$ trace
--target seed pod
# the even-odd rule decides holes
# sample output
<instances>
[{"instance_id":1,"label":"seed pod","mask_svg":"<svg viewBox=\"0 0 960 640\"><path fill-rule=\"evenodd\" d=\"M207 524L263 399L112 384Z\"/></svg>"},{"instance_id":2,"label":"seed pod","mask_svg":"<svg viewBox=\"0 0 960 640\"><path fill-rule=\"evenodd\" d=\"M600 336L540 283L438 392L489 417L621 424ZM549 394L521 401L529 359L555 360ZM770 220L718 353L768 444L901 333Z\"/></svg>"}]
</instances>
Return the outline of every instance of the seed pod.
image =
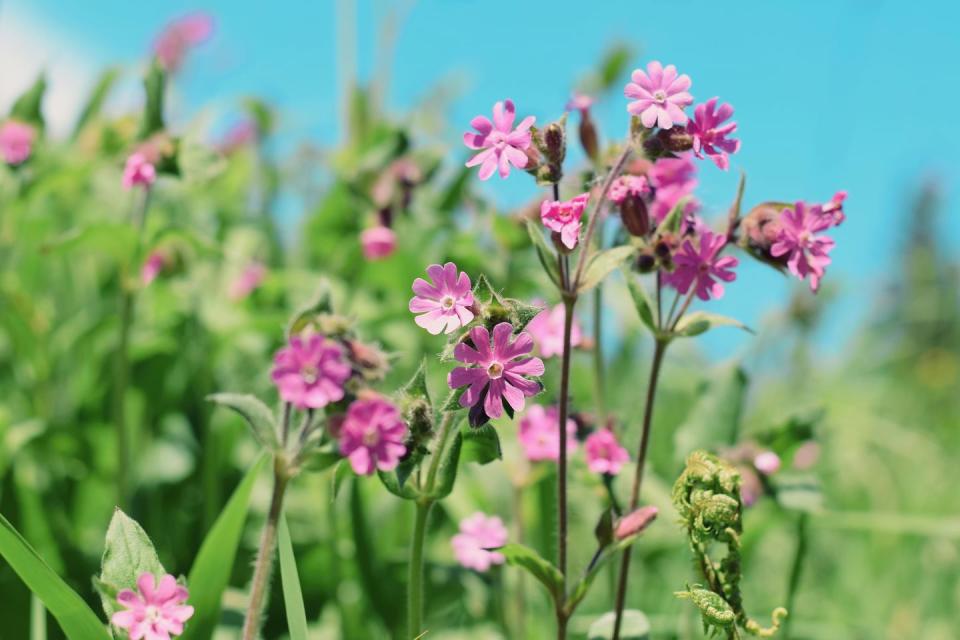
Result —
<instances>
[{"instance_id":1,"label":"seed pod","mask_svg":"<svg viewBox=\"0 0 960 640\"><path fill-rule=\"evenodd\" d=\"M628 195L620 205L621 217L624 226L631 235L638 237L645 237L650 230L649 217L647 206L644 200L639 195Z\"/></svg>"},{"instance_id":2,"label":"seed pod","mask_svg":"<svg viewBox=\"0 0 960 640\"><path fill-rule=\"evenodd\" d=\"M595 162L599 155L599 146L597 129L588 111L582 111L579 127L579 137L582 148L588 157Z\"/></svg>"}]
</instances>

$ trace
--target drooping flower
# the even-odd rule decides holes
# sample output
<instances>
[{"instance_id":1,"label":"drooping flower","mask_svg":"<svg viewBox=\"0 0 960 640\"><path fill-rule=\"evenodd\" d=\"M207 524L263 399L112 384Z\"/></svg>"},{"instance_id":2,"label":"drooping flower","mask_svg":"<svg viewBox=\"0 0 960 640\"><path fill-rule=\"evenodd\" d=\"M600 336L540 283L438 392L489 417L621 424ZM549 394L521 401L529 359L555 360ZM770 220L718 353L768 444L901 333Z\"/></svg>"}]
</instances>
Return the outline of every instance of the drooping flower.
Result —
<instances>
[{"instance_id":1,"label":"drooping flower","mask_svg":"<svg viewBox=\"0 0 960 640\"><path fill-rule=\"evenodd\" d=\"M648 505L639 508L621 518L616 524L614 534L617 539L621 540L639 533L646 529L656 518L658 514L657 506Z\"/></svg>"},{"instance_id":2,"label":"drooping flower","mask_svg":"<svg viewBox=\"0 0 960 640\"><path fill-rule=\"evenodd\" d=\"M583 113L587 112L596 100L591 96L577 92L575 92L565 106L565 111L579 111Z\"/></svg>"},{"instance_id":3,"label":"drooping flower","mask_svg":"<svg viewBox=\"0 0 960 640\"><path fill-rule=\"evenodd\" d=\"M494 326L492 338L486 327L480 326L472 328L469 336L472 346L464 342L457 343L454 352L455 358L469 366L455 368L448 375L448 385L452 389L468 386L459 399L461 407L471 407L470 416L471 424L477 425L485 423L489 418L499 418L503 413L505 401L513 411L523 411L526 397L534 396L543 389L539 382L528 379L524 376L541 376L544 372L543 361L535 357L523 357L533 350L533 340L529 333L522 332L511 341L513 326L505 321Z\"/></svg>"},{"instance_id":4,"label":"drooping flower","mask_svg":"<svg viewBox=\"0 0 960 640\"><path fill-rule=\"evenodd\" d=\"M582 215L590 196L589 193L584 193L566 201L557 201L545 200L541 205L541 219L544 225L549 229L560 234L561 241L565 247L572 250L577 245L582 224Z\"/></svg>"},{"instance_id":5,"label":"drooping flower","mask_svg":"<svg viewBox=\"0 0 960 640\"><path fill-rule=\"evenodd\" d=\"M690 238L685 239L680 249L674 256L675 270L664 276L665 282L684 294L694 285L697 297L703 300L716 299L722 297L725 287L715 279L731 282L737 277L732 270L739 262L737 258L730 256L719 256L727 241L725 234L716 234L705 230L700 236L697 244Z\"/></svg>"},{"instance_id":6,"label":"drooping flower","mask_svg":"<svg viewBox=\"0 0 960 640\"><path fill-rule=\"evenodd\" d=\"M141 271L141 281L144 286L151 284L162 271L166 264L167 260L165 255L160 251L152 251L149 255L142 266Z\"/></svg>"},{"instance_id":7,"label":"drooping flower","mask_svg":"<svg viewBox=\"0 0 960 640\"><path fill-rule=\"evenodd\" d=\"M379 225L366 229L362 232L360 237L363 255L366 260L371 261L382 260L392 255L396 248L396 233L391 229L382 225Z\"/></svg>"},{"instance_id":8,"label":"drooping flower","mask_svg":"<svg viewBox=\"0 0 960 640\"><path fill-rule=\"evenodd\" d=\"M442 332L448 334L472 321L475 313L471 310L474 302L470 279L466 272L458 272L456 265L450 261L444 265L435 264L428 267L427 272L432 282L417 277L412 286L413 291L416 295L409 301L409 310L416 315L415 323L435 336Z\"/></svg>"},{"instance_id":9,"label":"drooping flower","mask_svg":"<svg viewBox=\"0 0 960 640\"><path fill-rule=\"evenodd\" d=\"M466 132L463 136L464 142L468 148L482 150L466 163L467 168L480 165L479 178L486 181L496 170L503 179L509 175L511 165L519 169L526 168L528 160L526 151L531 145L532 140L530 129L536 119L532 116L523 119L517 127L513 128L515 117L515 105L510 99L496 103L493 108L493 121L484 116L477 116L471 121L471 125L478 133Z\"/></svg>"},{"instance_id":10,"label":"drooping flower","mask_svg":"<svg viewBox=\"0 0 960 640\"><path fill-rule=\"evenodd\" d=\"M831 226L839 226L846 218L843 208L843 204L847 196L847 192L842 190L835 193L831 201L822 206L822 215L826 217L830 220Z\"/></svg>"},{"instance_id":11,"label":"drooping flower","mask_svg":"<svg viewBox=\"0 0 960 640\"><path fill-rule=\"evenodd\" d=\"M147 189L156 181L156 171L155 167L146 157L143 153L136 152L127 157L122 179L122 183L125 189L131 189L137 186L142 186Z\"/></svg>"},{"instance_id":12,"label":"drooping flower","mask_svg":"<svg viewBox=\"0 0 960 640\"><path fill-rule=\"evenodd\" d=\"M533 338L541 356L547 358L562 355L563 347L565 312L563 304L559 304L551 308L545 309L539 313L528 323L526 330ZM574 316L571 331L571 346L575 347L581 345L583 339L582 330L579 322Z\"/></svg>"},{"instance_id":13,"label":"drooping flower","mask_svg":"<svg viewBox=\"0 0 960 640\"><path fill-rule=\"evenodd\" d=\"M214 21L211 15L203 13L194 13L179 18L167 25L154 42L154 52L161 65L168 71L176 71L181 65L186 55L191 48L204 42L211 36L214 28Z\"/></svg>"},{"instance_id":14,"label":"drooping flower","mask_svg":"<svg viewBox=\"0 0 960 640\"><path fill-rule=\"evenodd\" d=\"M542 461L555 461L559 459L560 450L559 433L559 410L556 406L544 407L535 403L527 411L519 422L519 434L518 438L527 459L533 462ZM576 449L576 424L573 420L568 418L566 423L567 451L571 452Z\"/></svg>"},{"instance_id":15,"label":"drooping flower","mask_svg":"<svg viewBox=\"0 0 960 640\"><path fill-rule=\"evenodd\" d=\"M245 267L237 278L231 283L228 294L230 299L236 301L244 299L259 287L266 275L267 271L266 267L260 262L252 262Z\"/></svg>"},{"instance_id":16,"label":"drooping flower","mask_svg":"<svg viewBox=\"0 0 960 640\"><path fill-rule=\"evenodd\" d=\"M740 147L740 141L726 138L737 130L736 122L723 123L729 119L734 113L733 107L726 102L717 108L718 97L713 97L705 103L700 104L695 107L693 119L687 124L687 132L693 137L693 150L697 157L702 159L706 154L719 168L726 171L729 167L729 155L737 152Z\"/></svg>"},{"instance_id":17,"label":"drooping flower","mask_svg":"<svg viewBox=\"0 0 960 640\"><path fill-rule=\"evenodd\" d=\"M606 427L593 432L587 438L584 444L584 449L588 466L591 472L610 475L617 475L625 463L629 461L629 455L625 448L621 446L613 432Z\"/></svg>"},{"instance_id":18,"label":"drooping flower","mask_svg":"<svg viewBox=\"0 0 960 640\"><path fill-rule=\"evenodd\" d=\"M658 126L662 129L670 129L674 124L685 125L688 119L683 109L694 101L688 90L692 83L686 74L679 75L674 65L663 67L659 61L652 61L647 66L647 73L639 69L632 71L632 81L625 86L624 95L635 100L627 105L628 112L639 117L644 127L651 128Z\"/></svg>"},{"instance_id":19,"label":"drooping flower","mask_svg":"<svg viewBox=\"0 0 960 640\"><path fill-rule=\"evenodd\" d=\"M626 175L622 175L612 183L608 192L608 199L617 204L621 204L627 197L634 196L644 196L650 192L650 187L646 176Z\"/></svg>"},{"instance_id":20,"label":"drooping flower","mask_svg":"<svg viewBox=\"0 0 960 640\"><path fill-rule=\"evenodd\" d=\"M348 458L355 473L359 475L371 475L375 470L390 471L397 467L400 459L407 451L404 443L408 430L397 407L385 399L378 396L357 399L351 403L339 430L340 446L340 453Z\"/></svg>"},{"instance_id":21,"label":"drooping flower","mask_svg":"<svg viewBox=\"0 0 960 640\"><path fill-rule=\"evenodd\" d=\"M178 584L173 575L165 574L157 583L153 574L145 572L140 574L137 580L137 590L123 589L117 594L117 601L125 609L115 612L111 617L111 624L124 630L131 640L168 640L183 633L184 623L194 615L194 607L185 604L189 596L187 588Z\"/></svg>"},{"instance_id":22,"label":"drooping flower","mask_svg":"<svg viewBox=\"0 0 960 640\"><path fill-rule=\"evenodd\" d=\"M14 120L8 120L0 126L0 156L7 165L20 165L30 157L36 134L34 126Z\"/></svg>"},{"instance_id":23,"label":"drooping flower","mask_svg":"<svg viewBox=\"0 0 960 640\"><path fill-rule=\"evenodd\" d=\"M289 402L300 409L317 409L344 398L344 384L351 374L351 367L346 361L343 349L339 344L319 334L312 334L307 336L292 336L287 345L279 350L275 356L272 378L278 389L282 400Z\"/></svg>"},{"instance_id":24,"label":"drooping flower","mask_svg":"<svg viewBox=\"0 0 960 640\"><path fill-rule=\"evenodd\" d=\"M452 538L451 542L457 561L464 567L485 573L492 565L504 564L505 558L501 553L489 550L501 547L507 542L508 532L502 520L496 516L488 516L481 512L477 512L461 521L459 528L459 533Z\"/></svg>"},{"instance_id":25,"label":"drooping flower","mask_svg":"<svg viewBox=\"0 0 960 640\"><path fill-rule=\"evenodd\" d=\"M696 166L688 153L677 157L666 157L657 159L648 170L647 174L651 185L658 189L673 186L683 186L691 190L695 187Z\"/></svg>"},{"instance_id":26,"label":"drooping flower","mask_svg":"<svg viewBox=\"0 0 960 640\"><path fill-rule=\"evenodd\" d=\"M833 225L831 217L823 215L821 205L809 205L798 201L793 208L784 208L778 221L779 227L777 238L770 250L771 255L775 257L787 256L787 267L792 274L802 280L809 278L811 290L817 292L826 267L832 261L828 254L836 244L831 238L817 234Z\"/></svg>"},{"instance_id":27,"label":"drooping flower","mask_svg":"<svg viewBox=\"0 0 960 640\"><path fill-rule=\"evenodd\" d=\"M780 457L772 451L762 451L755 456L753 460L753 466L761 473L768 476L774 474L780 469L781 463Z\"/></svg>"}]
</instances>

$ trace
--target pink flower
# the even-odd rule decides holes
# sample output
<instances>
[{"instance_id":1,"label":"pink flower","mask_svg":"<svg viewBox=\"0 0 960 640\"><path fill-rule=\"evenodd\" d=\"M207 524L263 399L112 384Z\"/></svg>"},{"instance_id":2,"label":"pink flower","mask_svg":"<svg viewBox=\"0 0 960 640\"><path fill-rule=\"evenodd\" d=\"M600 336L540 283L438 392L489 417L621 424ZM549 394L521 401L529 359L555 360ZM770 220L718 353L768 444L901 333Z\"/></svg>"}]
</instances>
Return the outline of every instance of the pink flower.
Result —
<instances>
[{"instance_id":1,"label":"pink flower","mask_svg":"<svg viewBox=\"0 0 960 640\"><path fill-rule=\"evenodd\" d=\"M843 208L843 204L847 196L847 191L837 191L829 203L822 205L822 215L830 219L831 226L839 226L846 218Z\"/></svg>"},{"instance_id":2,"label":"pink flower","mask_svg":"<svg viewBox=\"0 0 960 640\"><path fill-rule=\"evenodd\" d=\"M478 133L466 132L463 136L464 142L470 149L483 149L466 163L467 168L480 165L479 178L486 181L497 169L502 179L509 175L511 165L519 169L526 167L528 160L525 152L531 145L531 137L530 128L536 120L533 116L527 116L514 130L515 110L514 103L509 99L503 102L497 102L493 108L493 122L484 116L477 116L471 121L471 125Z\"/></svg>"},{"instance_id":3,"label":"pink flower","mask_svg":"<svg viewBox=\"0 0 960 640\"><path fill-rule=\"evenodd\" d=\"M565 106L565 111L571 111L576 110L582 113L586 113L596 100L588 95L577 92L575 92Z\"/></svg>"},{"instance_id":4,"label":"pink flower","mask_svg":"<svg viewBox=\"0 0 960 640\"><path fill-rule=\"evenodd\" d=\"M534 462L541 461L555 461L559 459L560 448L559 435L559 409L553 406L545 408L535 403L529 409L519 423L519 440L527 459ZM566 426L567 450L572 452L576 447L576 423L568 417Z\"/></svg>"},{"instance_id":5,"label":"pink flower","mask_svg":"<svg viewBox=\"0 0 960 640\"><path fill-rule=\"evenodd\" d=\"M727 170L729 166L729 159L728 154L736 153L740 147L740 140L727 139L727 136L735 132L738 125L734 122L721 124L732 116L734 111L732 107L726 103L717 108L718 97L714 97L702 104L695 106L694 117L687 125L687 131L693 138L693 150L697 157L702 159L705 153L721 170Z\"/></svg>"},{"instance_id":6,"label":"pink flower","mask_svg":"<svg viewBox=\"0 0 960 640\"><path fill-rule=\"evenodd\" d=\"M375 470L390 471L397 467L400 459L407 451L404 443L408 430L400 415L399 409L391 403L379 396L358 399L351 403L339 430L340 452L349 459L352 469L359 475L371 475Z\"/></svg>"},{"instance_id":7,"label":"pink flower","mask_svg":"<svg viewBox=\"0 0 960 640\"><path fill-rule=\"evenodd\" d=\"M688 153L678 157L666 157L658 159L648 170L648 177L651 185L658 189L673 186L683 186L691 190L695 187L696 166Z\"/></svg>"},{"instance_id":8,"label":"pink flower","mask_svg":"<svg viewBox=\"0 0 960 640\"><path fill-rule=\"evenodd\" d=\"M763 495L764 491L763 485L754 469L747 466L739 466L738 468L741 478L741 488L740 486L741 501L745 507L750 507L756 503L759 498Z\"/></svg>"},{"instance_id":9,"label":"pink flower","mask_svg":"<svg viewBox=\"0 0 960 640\"><path fill-rule=\"evenodd\" d=\"M544 225L549 229L560 234L563 245L572 250L577 244L581 227L581 221L583 212L589 199L589 193L584 193L566 201L553 201L547 200L541 203L541 219Z\"/></svg>"},{"instance_id":10,"label":"pink flower","mask_svg":"<svg viewBox=\"0 0 960 640\"><path fill-rule=\"evenodd\" d=\"M513 411L523 411L526 397L530 397L542 391L542 384L523 376L541 376L544 372L543 361L535 357L523 357L533 350L533 340L529 333L522 332L511 342L513 327L510 323L502 322L494 326L492 339L486 327L478 326L472 329L469 336L472 346L463 341L457 344L453 353L456 359L471 366L454 368L448 375L448 385L452 389L468 386L459 399L461 407L471 407L470 416L471 424L478 426L491 418L498 418L502 415L504 399Z\"/></svg>"},{"instance_id":11,"label":"pink flower","mask_svg":"<svg viewBox=\"0 0 960 640\"><path fill-rule=\"evenodd\" d=\"M14 120L9 120L0 125L0 156L8 165L18 165L24 162L30 157L36 134L35 129L30 125Z\"/></svg>"},{"instance_id":12,"label":"pink flower","mask_svg":"<svg viewBox=\"0 0 960 640\"><path fill-rule=\"evenodd\" d=\"M686 74L678 75L674 64L664 68L659 61L653 61L648 64L646 73L639 69L632 71L632 81L625 86L624 95L635 100L628 105L627 110L633 115L639 116L644 127L651 128L658 126L662 129L670 129L674 124L685 125L688 119L683 109L693 102L693 98L687 91L691 85L691 80Z\"/></svg>"},{"instance_id":13,"label":"pink flower","mask_svg":"<svg viewBox=\"0 0 960 640\"><path fill-rule=\"evenodd\" d=\"M214 26L213 18L207 14L201 13L194 13L180 18L168 24L156 39L154 45L154 52L162 66L169 71L176 71L181 65L186 54L192 47L202 43L211 36Z\"/></svg>"},{"instance_id":14,"label":"pink flower","mask_svg":"<svg viewBox=\"0 0 960 640\"><path fill-rule=\"evenodd\" d=\"M657 507L650 505L639 508L623 517L616 524L614 535L618 540L622 540L626 538L640 533L648 527L656 518L658 514Z\"/></svg>"},{"instance_id":15,"label":"pink flower","mask_svg":"<svg viewBox=\"0 0 960 640\"><path fill-rule=\"evenodd\" d=\"M809 276L811 290L816 292L826 267L831 261L828 254L834 247L834 241L828 237L815 235L832 226L832 217L824 216L820 205L809 206L802 202L797 202L793 208L784 208L778 221L780 226L776 241L771 248L771 255L775 257L787 255L787 265L790 272L802 281Z\"/></svg>"},{"instance_id":16,"label":"pink flower","mask_svg":"<svg viewBox=\"0 0 960 640\"><path fill-rule=\"evenodd\" d=\"M415 314L420 314L415 319L416 324L425 329L432 335L438 335L441 331L448 334L472 321L475 313L470 309L474 303L470 278L465 272L458 273L456 265L451 261L442 266L436 264L428 266L427 271L432 283L418 277L411 286L416 295L409 301L409 310Z\"/></svg>"},{"instance_id":17,"label":"pink flower","mask_svg":"<svg viewBox=\"0 0 960 640\"><path fill-rule=\"evenodd\" d=\"M526 330L533 338L541 356L545 358L562 355L565 312L563 304L558 304L552 308L541 311L527 325ZM578 321L574 316L571 332L571 346L576 347L582 343L582 330Z\"/></svg>"},{"instance_id":18,"label":"pink flower","mask_svg":"<svg viewBox=\"0 0 960 640\"><path fill-rule=\"evenodd\" d=\"M698 211L700 207L699 201L692 197L693 188L696 184L696 180L683 184L675 184L660 188L655 191L655 197L649 208L650 214L658 224L666 218L683 198L690 197L682 210L685 217L689 217Z\"/></svg>"},{"instance_id":19,"label":"pink flower","mask_svg":"<svg viewBox=\"0 0 960 640\"><path fill-rule=\"evenodd\" d=\"M485 572L493 565L503 564L506 558L500 553L488 550L499 548L506 544L508 538L508 534L502 520L496 516L488 516L481 512L477 512L461 521L459 528L460 532L452 538L451 543L458 562L464 567L481 572Z\"/></svg>"},{"instance_id":20,"label":"pink flower","mask_svg":"<svg viewBox=\"0 0 960 640\"><path fill-rule=\"evenodd\" d=\"M378 225L367 229L362 232L360 237L363 255L366 260L371 261L382 260L392 255L396 248L396 233L386 226Z\"/></svg>"},{"instance_id":21,"label":"pink flower","mask_svg":"<svg viewBox=\"0 0 960 640\"><path fill-rule=\"evenodd\" d=\"M793 468L797 470L806 470L813 466L818 460L820 456L820 445L816 442L812 440L807 440L798 447L794 455L792 462Z\"/></svg>"},{"instance_id":22,"label":"pink flower","mask_svg":"<svg viewBox=\"0 0 960 640\"><path fill-rule=\"evenodd\" d=\"M622 175L613 182L608 192L608 199L616 204L620 204L630 196L644 196L650 192L650 187L646 176Z\"/></svg>"},{"instance_id":23,"label":"pink flower","mask_svg":"<svg viewBox=\"0 0 960 640\"><path fill-rule=\"evenodd\" d=\"M125 609L114 613L111 618L112 624L126 631L131 640L167 640L183 633L185 622L194 615L194 607L185 604L189 596L187 588L178 584L172 575L166 574L156 584L154 575L150 573L141 573L137 580L138 591L122 589L117 596L117 600Z\"/></svg>"},{"instance_id":24,"label":"pink flower","mask_svg":"<svg viewBox=\"0 0 960 640\"><path fill-rule=\"evenodd\" d=\"M588 467L591 472L610 475L617 475L625 463L629 461L629 454L619 443L614 433L606 428L595 431L587 437L584 447Z\"/></svg>"},{"instance_id":25,"label":"pink flower","mask_svg":"<svg viewBox=\"0 0 960 640\"><path fill-rule=\"evenodd\" d=\"M231 283L228 294L229 298L235 301L244 299L257 289L265 277L267 272L266 268L262 263L256 262L252 262L246 266L237 278Z\"/></svg>"},{"instance_id":26,"label":"pink flower","mask_svg":"<svg viewBox=\"0 0 960 640\"><path fill-rule=\"evenodd\" d=\"M714 279L732 282L736 277L732 269L738 265L738 259L731 256L719 257L728 239L724 234L715 234L707 230L699 236L698 246L689 238L685 239L680 249L674 256L675 270L671 273L665 275L666 282L683 294L687 293L693 284L696 288L696 296L703 300L722 298L725 287Z\"/></svg>"},{"instance_id":27,"label":"pink flower","mask_svg":"<svg viewBox=\"0 0 960 640\"><path fill-rule=\"evenodd\" d=\"M278 388L282 400L289 402L300 409L317 409L340 400L344 397L343 385L351 373L351 367L345 360L342 346L318 333L307 336L292 336L287 346L280 349L275 356L272 378Z\"/></svg>"},{"instance_id":28,"label":"pink flower","mask_svg":"<svg viewBox=\"0 0 960 640\"><path fill-rule=\"evenodd\" d=\"M166 264L166 257L161 251L152 251L149 255L143 265L141 271L141 281L144 286L151 284L162 271Z\"/></svg>"},{"instance_id":29,"label":"pink flower","mask_svg":"<svg viewBox=\"0 0 960 640\"><path fill-rule=\"evenodd\" d=\"M156 176L156 170L153 164L148 161L145 155L139 152L135 152L127 158L123 174L122 181L124 188L129 190L137 186L143 186L147 188L155 182Z\"/></svg>"},{"instance_id":30,"label":"pink flower","mask_svg":"<svg viewBox=\"0 0 960 640\"><path fill-rule=\"evenodd\" d=\"M781 461L778 455L771 451L763 451L755 456L753 463L754 467L761 473L768 476L774 474L780 469Z\"/></svg>"}]
</instances>

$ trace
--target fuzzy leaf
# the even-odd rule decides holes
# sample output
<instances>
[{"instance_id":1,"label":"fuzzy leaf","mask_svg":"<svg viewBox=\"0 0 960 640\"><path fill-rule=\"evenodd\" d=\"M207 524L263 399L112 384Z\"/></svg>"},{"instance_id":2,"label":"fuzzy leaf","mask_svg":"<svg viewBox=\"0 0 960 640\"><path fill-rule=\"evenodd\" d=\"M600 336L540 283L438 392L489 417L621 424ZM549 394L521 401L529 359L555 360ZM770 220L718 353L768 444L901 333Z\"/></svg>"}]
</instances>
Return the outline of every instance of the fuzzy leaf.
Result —
<instances>
[{"instance_id":1,"label":"fuzzy leaf","mask_svg":"<svg viewBox=\"0 0 960 640\"><path fill-rule=\"evenodd\" d=\"M628 609L623 611L619 639L624 640L649 640L651 629L650 622L642 611ZM587 640L612 640L616 614L612 611L604 614L590 625L587 634Z\"/></svg>"},{"instance_id":2,"label":"fuzzy leaf","mask_svg":"<svg viewBox=\"0 0 960 640\"><path fill-rule=\"evenodd\" d=\"M491 425L487 424L478 428L463 427L460 433L463 441L461 455L464 462L474 462L483 465L502 458L502 451L499 437L497 431Z\"/></svg>"},{"instance_id":3,"label":"fuzzy leaf","mask_svg":"<svg viewBox=\"0 0 960 640\"><path fill-rule=\"evenodd\" d=\"M427 359L423 358L417 370L414 375L410 380L401 390L401 394L412 399L423 399L430 403L430 398L426 380L426 369Z\"/></svg>"},{"instance_id":4,"label":"fuzzy leaf","mask_svg":"<svg viewBox=\"0 0 960 640\"><path fill-rule=\"evenodd\" d=\"M264 403L254 396L247 394L225 393L218 393L208 396L208 400L231 409L241 415L247 422L255 438L264 448L274 451L278 450L280 446L277 435L277 425L272 412Z\"/></svg>"},{"instance_id":5,"label":"fuzzy leaf","mask_svg":"<svg viewBox=\"0 0 960 640\"><path fill-rule=\"evenodd\" d=\"M107 531L101 565L100 581L111 588L119 590L124 589L137 589L137 579L143 573L152 573L156 581L166 573L160 562L155 549L149 537L139 524L118 508L114 513ZM108 618L122 607L115 600L102 598L102 604Z\"/></svg>"},{"instance_id":6,"label":"fuzzy leaf","mask_svg":"<svg viewBox=\"0 0 960 640\"><path fill-rule=\"evenodd\" d=\"M541 306L535 305L531 305L519 300L508 298L505 302L509 311L510 318L515 332L521 332L544 308Z\"/></svg>"},{"instance_id":7,"label":"fuzzy leaf","mask_svg":"<svg viewBox=\"0 0 960 640\"><path fill-rule=\"evenodd\" d=\"M677 336L684 337L692 337L700 335L713 328L720 326L731 326L739 328L753 335L754 331L736 319L731 318L717 314L700 311L696 311L682 317L673 333Z\"/></svg>"},{"instance_id":8,"label":"fuzzy leaf","mask_svg":"<svg viewBox=\"0 0 960 640\"><path fill-rule=\"evenodd\" d=\"M451 390L451 392L441 410L442 412L457 411L466 408L460 405L460 399L469 387L465 386L458 389Z\"/></svg>"},{"instance_id":9,"label":"fuzzy leaf","mask_svg":"<svg viewBox=\"0 0 960 640\"><path fill-rule=\"evenodd\" d=\"M409 500L414 500L419 497L419 493L411 486L405 486L405 484L400 482L399 478L396 471L382 471L378 470L377 475L383 485L389 492L398 497Z\"/></svg>"},{"instance_id":10,"label":"fuzzy leaf","mask_svg":"<svg viewBox=\"0 0 960 640\"><path fill-rule=\"evenodd\" d=\"M555 600L561 596L563 577L559 570L551 563L542 557L534 550L522 544L509 544L497 550L504 556L507 563L524 569L545 586L553 599Z\"/></svg>"},{"instance_id":11,"label":"fuzzy leaf","mask_svg":"<svg viewBox=\"0 0 960 640\"><path fill-rule=\"evenodd\" d=\"M636 250L632 245L624 245L611 248L597 253L592 258L584 271L582 279L577 290L582 293L590 290L596 286L614 270L618 268L628 259L635 254Z\"/></svg>"},{"instance_id":12,"label":"fuzzy leaf","mask_svg":"<svg viewBox=\"0 0 960 640\"><path fill-rule=\"evenodd\" d=\"M655 335L658 333L657 326L658 321L655 307L646 289L640 281L633 277L628 273L624 273L625 277L632 300L642 323Z\"/></svg>"},{"instance_id":13,"label":"fuzzy leaf","mask_svg":"<svg viewBox=\"0 0 960 640\"><path fill-rule=\"evenodd\" d=\"M437 477L438 481L431 495L434 499L442 499L448 496L452 492L456 479L463 440L459 432L458 432L449 448L444 452L444 457L440 465Z\"/></svg>"},{"instance_id":14,"label":"fuzzy leaf","mask_svg":"<svg viewBox=\"0 0 960 640\"><path fill-rule=\"evenodd\" d=\"M558 263L557 256L547 243L540 227L532 220L527 219L526 223L527 231L534 246L541 264L548 276L557 288L561 288L561 282Z\"/></svg>"}]
</instances>

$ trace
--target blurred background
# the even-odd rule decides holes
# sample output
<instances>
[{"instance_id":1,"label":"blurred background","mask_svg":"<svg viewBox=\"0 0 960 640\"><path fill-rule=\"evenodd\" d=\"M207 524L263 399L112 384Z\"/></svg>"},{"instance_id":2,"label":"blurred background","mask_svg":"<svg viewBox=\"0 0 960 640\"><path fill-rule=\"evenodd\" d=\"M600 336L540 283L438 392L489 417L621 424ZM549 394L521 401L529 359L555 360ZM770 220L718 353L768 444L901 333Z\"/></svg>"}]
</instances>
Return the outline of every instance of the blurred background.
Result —
<instances>
[{"instance_id":1,"label":"blurred background","mask_svg":"<svg viewBox=\"0 0 960 640\"><path fill-rule=\"evenodd\" d=\"M622 86L630 70L656 58L690 75L698 102L717 95L735 107L742 147L727 173L702 165L698 194L707 215L723 216L745 171L747 208L766 200L826 201L840 188L850 192L825 285L816 297L770 268L743 259L735 282L712 308L756 328L757 336L719 329L673 352L655 423L650 501L669 510L669 488L692 447L767 446L785 459L783 488L758 501L746 516L746 603L758 616L788 599L796 613L789 632L793 638L956 638L960 604L960 499L953 486L960 446L960 218L955 214L960 132L950 109L960 98L951 63L960 58L957 4L888 2L738 3L525 3L468 1L284 3L0 1L0 115L45 72L44 137L28 167L0 171L0 509L60 574L87 596L116 494L115 412L127 414L135 451L128 508L154 538L167 567L186 573L197 546L255 453L240 421L211 409L204 395L221 389L273 394L266 371L287 317L312 296L322 276L365 335L394 356L384 391L408 377L421 352L436 352L441 343L417 330L406 311L409 283L431 261L453 259L470 273L484 272L511 297L543 298L546 290L515 215L542 192L524 175L481 183L460 168L468 156L459 139L470 119L506 97L543 123L558 118L573 90L589 89L599 98L594 110L604 143L623 138L627 125ZM411 513L376 484L357 481L331 501L329 477L311 476L293 493L289 509L308 609L317 638L388 638L401 626L403 563ZM505 463L473 468L435 519L430 572L437 637L543 637L533 622L550 615L544 596L507 570L479 576L455 567L446 538L459 518L479 508L509 520L546 554L551 546L550 469L527 468L507 434ZM171 20L198 11L213 18L213 33L185 53L167 85L166 123L170 133L219 150L223 160L159 181L144 247L162 256L160 274L137 294L123 382L116 378L124 278L140 272L121 233L133 202L119 178L145 100L141 80L158 35ZM612 310L603 338L608 382L598 393L587 352L575 361L575 398L589 411L602 399L633 450L650 349L621 284L605 293ZM671 595L691 579L683 538L667 511L641 543L629 604L649 613L656 638L700 638L696 617ZM385 262L364 262L357 237L378 218L378 184L395 205L399 250ZM29 637L29 594L0 563L2 638ZM603 491L586 474L576 490L575 534L589 540ZM231 581L230 605L240 612L257 528L252 521ZM581 631L608 607L609 593L595 588L572 628ZM497 597L499 580L526 597L526 619ZM275 602L266 636L284 637L284 612ZM248 292L235 284L255 264L267 274ZM226 615L221 630L229 638L238 619ZM267 486L254 495L262 519ZM576 167L584 155L573 148L567 163Z\"/></svg>"}]
</instances>

